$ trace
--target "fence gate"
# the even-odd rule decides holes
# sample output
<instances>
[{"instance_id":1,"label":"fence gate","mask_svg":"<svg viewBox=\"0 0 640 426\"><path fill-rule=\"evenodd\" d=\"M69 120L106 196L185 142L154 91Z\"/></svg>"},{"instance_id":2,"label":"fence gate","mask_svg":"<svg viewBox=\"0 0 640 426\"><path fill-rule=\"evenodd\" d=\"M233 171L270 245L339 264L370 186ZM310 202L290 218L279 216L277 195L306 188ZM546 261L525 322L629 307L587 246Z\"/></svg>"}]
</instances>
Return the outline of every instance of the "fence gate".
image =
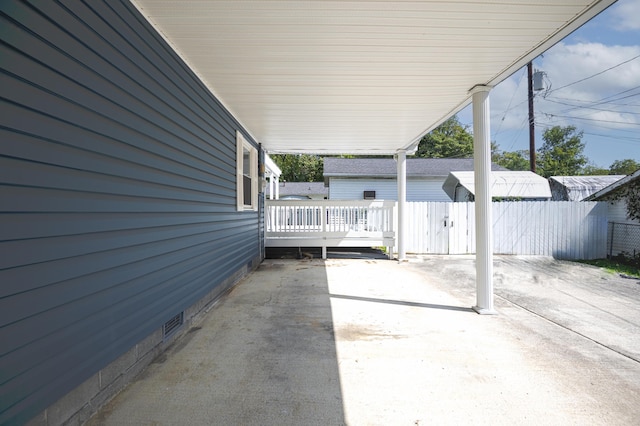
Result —
<instances>
[{"instance_id":1,"label":"fence gate","mask_svg":"<svg viewBox=\"0 0 640 426\"><path fill-rule=\"evenodd\" d=\"M468 244L467 239L467 203L427 202L409 202L407 218L409 234L408 243L411 252L416 252L428 254L451 254L466 253Z\"/></svg>"},{"instance_id":2,"label":"fence gate","mask_svg":"<svg viewBox=\"0 0 640 426\"><path fill-rule=\"evenodd\" d=\"M475 252L475 203L463 203L448 203L449 230L449 241L448 254L465 254Z\"/></svg>"}]
</instances>

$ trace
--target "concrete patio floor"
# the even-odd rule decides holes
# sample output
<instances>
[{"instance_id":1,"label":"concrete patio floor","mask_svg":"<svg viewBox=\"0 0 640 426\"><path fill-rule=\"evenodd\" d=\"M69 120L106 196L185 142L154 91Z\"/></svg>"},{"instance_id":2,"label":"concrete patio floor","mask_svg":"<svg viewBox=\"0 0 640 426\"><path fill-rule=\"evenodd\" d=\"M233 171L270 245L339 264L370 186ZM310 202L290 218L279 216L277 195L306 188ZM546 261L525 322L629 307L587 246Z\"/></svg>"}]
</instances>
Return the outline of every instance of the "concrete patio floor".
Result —
<instances>
[{"instance_id":1,"label":"concrete patio floor","mask_svg":"<svg viewBox=\"0 0 640 426\"><path fill-rule=\"evenodd\" d=\"M433 424L640 425L640 280L622 278L593 267L541 257L495 256L494 263L496 315L480 316L469 308L475 304L475 269L473 256L419 256L405 263L381 259L265 260L259 268L219 301L194 327L88 422L92 425L420 425Z\"/></svg>"}]
</instances>

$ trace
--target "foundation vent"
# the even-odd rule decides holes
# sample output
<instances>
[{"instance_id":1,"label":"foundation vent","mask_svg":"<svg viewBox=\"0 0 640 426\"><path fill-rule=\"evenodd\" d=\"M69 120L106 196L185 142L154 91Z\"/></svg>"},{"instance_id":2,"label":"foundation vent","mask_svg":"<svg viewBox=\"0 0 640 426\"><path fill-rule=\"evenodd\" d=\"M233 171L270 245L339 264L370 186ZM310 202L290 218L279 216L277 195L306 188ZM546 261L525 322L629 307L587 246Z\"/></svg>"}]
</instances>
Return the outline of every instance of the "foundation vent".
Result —
<instances>
[{"instance_id":1,"label":"foundation vent","mask_svg":"<svg viewBox=\"0 0 640 426\"><path fill-rule=\"evenodd\" d=\"M163 339L165 339L171 335L174 332L183 324L184 320L184 310L167 321L163 326Z\"/></svg>"}]
</instances>

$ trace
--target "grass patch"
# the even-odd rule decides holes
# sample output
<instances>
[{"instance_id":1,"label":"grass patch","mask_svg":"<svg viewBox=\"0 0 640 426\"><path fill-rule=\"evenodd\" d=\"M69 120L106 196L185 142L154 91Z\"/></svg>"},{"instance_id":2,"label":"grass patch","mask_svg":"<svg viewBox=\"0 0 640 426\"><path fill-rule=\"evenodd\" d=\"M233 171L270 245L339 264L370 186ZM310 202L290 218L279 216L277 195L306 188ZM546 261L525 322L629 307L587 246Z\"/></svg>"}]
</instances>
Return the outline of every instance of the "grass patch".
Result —
<instances>
[{"instance_id":1,"label":"grass patch","mask_svg":"<svg viewBox=\"0 0 640 426\"><path fill-rule=\"evenodd\" d=\"M575 262L587 264L599 267L604 269L611 273L617 274L621 274L640 278L640 268L626 264L616 260L602 259L598 259L594 260L580 260Z\"/></svg>"}]
</instances>

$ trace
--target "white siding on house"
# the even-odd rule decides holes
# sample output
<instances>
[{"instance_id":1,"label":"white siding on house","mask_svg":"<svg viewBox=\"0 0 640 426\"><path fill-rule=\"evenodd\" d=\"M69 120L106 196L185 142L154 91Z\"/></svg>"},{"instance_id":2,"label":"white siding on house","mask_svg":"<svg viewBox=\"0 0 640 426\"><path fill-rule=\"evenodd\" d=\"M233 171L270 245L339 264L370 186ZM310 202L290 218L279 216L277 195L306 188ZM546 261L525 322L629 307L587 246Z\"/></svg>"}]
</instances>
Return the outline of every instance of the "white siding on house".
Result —
<instances>
[{"instance_id":1,"label":"white siding on house","mask_svg":"<svg viewBox=\"0 0 640 426\"><path fill-rule=\"evenodd\" d=\"M397 179L369 178L370 179L349 178L329 178L329 199L340 200L354 200L363 199L363 195L364 191L376 191L376 199L393 200L397 200ZM442 188L444 177L432 179L420 178L411 178L407 179L407 201L451 201Z\"/></svg>"},{"instance_id":2,"label":"white siding on house","mask_svg":"<svg viewBox=\"0 0 640 426\"><path fill-rule=\"evenodd\" d=\"M397 185L395 179L368 179L330 178L329 182L329 199L334 200L359 200L364 199L364 191L376 191L375 198L380 199L397 200Z\"/></svg>"},{"instance_id":3,"label":"white siding on house","mask_svg":"<svg viewBox=\"0 0 640 426\"><path fill-rule=\"evenodd\" d=\"M609 206L609 213L608 222L624 223L635 224L640 224L640 222L635 220L629 219L627 216L626 203L623 201L615 201L613 202L608 202Z\"/></svg>"},{"instance_id":4,"label":"white siding on house","mask_svg":"<svg viewBox=\"0 0 640 426\"><path fill-rule=\"evenodd\" d=\"M444 177L440 178L422 179L408 179L407 184L407 201L411 202L418 201L449 201L449 198L442 188L442 184L444 183Z\"/></svg>"}]
</instances>

